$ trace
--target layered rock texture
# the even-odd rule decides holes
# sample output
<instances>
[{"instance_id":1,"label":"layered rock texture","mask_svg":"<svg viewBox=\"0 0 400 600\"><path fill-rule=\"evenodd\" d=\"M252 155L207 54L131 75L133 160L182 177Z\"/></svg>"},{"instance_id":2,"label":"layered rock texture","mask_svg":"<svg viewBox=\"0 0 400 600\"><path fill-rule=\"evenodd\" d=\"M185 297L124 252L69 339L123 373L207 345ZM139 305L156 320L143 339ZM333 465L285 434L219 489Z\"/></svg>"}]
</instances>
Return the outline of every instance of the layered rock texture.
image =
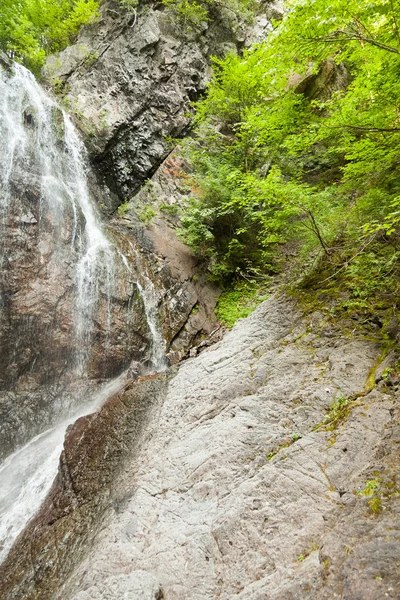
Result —
<instances>
[{"instance_id":1,"label":"layered rock texture","mask_svg":"<svg viewBox=\"0 0 400 600\"><path fill-rule=\"evenodd\" d=\"M188 31L174 14L160 6L144 6L137 13L122 13L117 3L105 2L102 7L100 21L84 31L75 45L48 60L44 75L63 97L64 101L86 135L88 147L102 180L121 197L131 196L148 177L152 175L170 151L165 137L178 137L185 133L191 121L187 114L191 101L196 100L204 90L210 73L209 59L211 55L223 55L230 49L236 50L244 42L245 36L227 11L217 9L212 23L205 23L200 31Z\"/></svg>"},{"instance_id":2,"label":"layered rock texture","mask_svg":"<svg viewBox=\"0 0 400 600\"><path fill-rule=\"evenodd\" d=\"M173 212L183 195L176 177L181 168L171 150L168 138L184 136L190 126L191 101L197 99L204 90L210 74L210 55L222 56L229 50L238 51L251 36L222 5L214 9L213 20L195 31L186 29L173 13L162 6L143 6L136 13L123 12L117 2L103 2L100 20L83 31L76 44L49 59L44 70L45 81L55 90L83 133L97 178L105 193L96 195L100 209L106 214L114 213L111 223L111 231L130 261L140 263L139 270L152 281L160 297L160 319L171 360L175 362L187 354L191 346L199 344L216 326L213 312L218 291L207 285L197 268L197 262L176 236L174 218L169 218L163 206ZM267 8L257 27L257 37L263 37L270 26L268 19L279 16L279 5L275 3ZM116 207L125 203L131 199L130 208L117 217Z\"/></svg>"},{"instance_id":3,"label":"layered rock texture","mask_svg":"<svg viewBox=\"0 0 400 600\"><path fill-rule=\"evenodd\" d=\"M361 331L344 334L322 311L304 317L291 301L271 297L213 347L183 364L169 384L165 378L139 382L107 403L99 415L77 422L67 437L57 482L43 510L18 542L2 570L2 598L48 598L94 600L128 597L132 599L222 599L271 600L344 598L370 600L398 597L400 556L398 460L400 427L398 402L393 388L373 384L380 379L381 348ZM92 434L100 426L102 436Z\"/></svg>"}]
</instances>

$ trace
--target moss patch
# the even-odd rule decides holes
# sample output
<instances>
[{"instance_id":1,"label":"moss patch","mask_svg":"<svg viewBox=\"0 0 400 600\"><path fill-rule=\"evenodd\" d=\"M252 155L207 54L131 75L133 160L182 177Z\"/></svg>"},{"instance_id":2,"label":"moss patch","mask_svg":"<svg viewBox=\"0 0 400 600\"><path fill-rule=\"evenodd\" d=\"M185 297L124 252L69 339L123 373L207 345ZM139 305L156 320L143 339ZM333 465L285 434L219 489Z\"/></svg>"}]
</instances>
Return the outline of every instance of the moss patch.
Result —
<instances>
[{"instance_id":1,"label":"moss patch","mask_svg":"<svg viewBox=\"0 0 400 600\"><path fill-rule=\"evenodd\" d=\"M238 282L232 287L224 291L219 298L215 311L217 317L226 327L231 328L238 319L248 317L260 303L268 298L267 287L258 283L257 282Z\"/></svg>"}]
</instances>

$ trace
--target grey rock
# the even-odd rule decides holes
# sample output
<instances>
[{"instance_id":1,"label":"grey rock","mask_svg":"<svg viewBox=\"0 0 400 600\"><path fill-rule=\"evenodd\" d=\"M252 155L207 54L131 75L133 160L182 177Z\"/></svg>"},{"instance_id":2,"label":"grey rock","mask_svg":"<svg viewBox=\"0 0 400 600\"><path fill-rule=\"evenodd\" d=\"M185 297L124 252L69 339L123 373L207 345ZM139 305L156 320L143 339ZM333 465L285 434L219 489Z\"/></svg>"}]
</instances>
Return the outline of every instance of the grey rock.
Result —
<instances>
[{"instance_id":1,"label":"grey rock","mask_svg":"<svg viewBox=\"0 0 400 600\"><path fill-rule=\"evenodd\" d=\"M139 7L136 17L116 9L110 1L102 3L99 22L83 30L75 45L49 58L43 71L44 79L60 93L84 134L100 179L122 198L128 198L139 189L142 183L151 176L170 152L166 138L183 136L190 125L191 102L197 99L204 90L210 75L210 56L223 56L228 51L240 49L249 32L243 33L232 14L220 5L213 6L213 20L200 31L184 30L166 7ZM110 196L103 204L104 211L115 210L118 200ZM268 6L265 13L271 16L279 13L279 6L275 11Z\"/></svg>"},{"instance_id":2,"label":"grey rock","mask_svg":"<svg viewBox=\"0 0 400 600\"><path fill-rule=\"evenodd\" d=\"M92 550L67 583L58 598L81 600L83 590L96 586L97 599L106 598L108 577L144 570L160 582L165 598L180 600L230 599L261 600L347 598L382 598L398 589L399 577L394 567L399 558L396 517L399 502L394 495L381 515L373 515L359 491L378 469L380 473L395 474L395 445L393 408L395 399L376 390L356 401L348 418L333 432L314 429L327 415L326 388L334 395L362 394L371 368L380 353L379 346L364 339L349 340L338 335L324 341L326 351L330 351L330 368L322 368L312 350L292 341L292 332L307 324L290 301L270 298L247 319L241 322L220 342L182 365L148 427L141 450L126 467L116 493L125 501L122 509L108 516Z\"/></svg>"},{"instance_id":3,"label":"grey rock","mask_svg":"<svg viewBox=\"0 0 400 600\"><path fill-rule=\"evenodd\" d=\"M350 82L350 75L343 63L338 64L332 59L326 59L321 65L317 73L312 73L304 78L292 77L292 84L294 84L296 93L301 93L311 100L316 99L323 101L329 99L335 92L345 90Z\"/></svg>"},{"instance_id":4,"label":"grey rock","mask_svg":"<svg viewBox=\"0 0 400 600\"><path fill-rule=\"evenodd\" d=\"M128 378L133 379L131 380L136 381L140 376L144 374L144 369L143 364L137 361L132 361L129 366L129 368L127 374Z\"/></svg>"},{"instance_id":5,"label":"grey rock","mask_svg":"<svg viewBox=\"0 0 400 600\"><path fill-rule=\"evenodd\" d=\"M96 585L80 593L76 596L77 600L97 600L101 597L105 600L163 600L162 588L153 575L144 571L135 571L126 575L121 575L110 577L103 582L100 588Z\"/></svg>"},{"instance_id":6,"label":"grey rock","mask_svg":"<svg viewBox=\"0 0 400 600\"><path fill-rule=\"evenodd\" d=\"M31 212L28 212L28 213L21 216L19 220L20 220L21 223L28 224L36 224L37 222L36 218L34 216Z\"/></svg>"}]
</instances>

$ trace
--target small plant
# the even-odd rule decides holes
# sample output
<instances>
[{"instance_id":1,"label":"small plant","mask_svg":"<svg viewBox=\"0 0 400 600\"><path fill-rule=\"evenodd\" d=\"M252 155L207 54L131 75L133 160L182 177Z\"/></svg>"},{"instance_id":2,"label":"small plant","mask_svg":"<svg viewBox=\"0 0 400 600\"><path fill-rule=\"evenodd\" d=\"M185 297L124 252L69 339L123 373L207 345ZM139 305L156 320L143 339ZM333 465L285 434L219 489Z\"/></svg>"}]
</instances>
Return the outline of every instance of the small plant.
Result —
<instances>
[{"instance_id":1,"label":"small plant","mask_svg":"<svg viewBox=\"0 0 400 600\"><path fill-rule=\"evenodd\" d=\"M105 109L103 109L99 114L99 121L100 127L102 130L106 130L108 127L108 111Z\"/></svg>"},{"instance_id":2,"label":"small plant","mask_svg":"<svg viewBox=\"0 0 400 600\"><path fill-rule=\"evenodd\" d=\"M156 215L157 211L156 210L153 206L149 205L144 205L138 212L138 217L140 221L146 225L148 225Z\"/></svg>"},{"instance_id":3,"label":"small plant","mask_svg":"<svg viewBox=\"0 0 400 600\"><path fill-rule=\"evenodd\" d=\"M162 204L161 204L159 208L162 212L166 213L171 216L175 216L178 214L179 210L177 205L164 203Z\"/></svg>"},{"instance_id":4,"label":"small plant","mask_svg":"<svg viewBox=\"0 0 400 600\"><path fill-rule=\"evenodd\" d=\"M96 50L92 51L89 51L85 57L83 61L83 62L87 67L91 67L96 61L98 58L99 52Z\"/></svg>"},{"instance_id":5,"label":"small plant","mask_svg":"<svg viewBox=\"0 0 400 600\"><path fill-rule=\"evenodd\" d=\"M316 551L319 549L319 545L317 541L312 541L309 547L310 548L305 549L298 557L297 560L300 562L304 561L311 553ZM329 565L329 560L328 563Z\"/></svg>"},{"instance_id":6,"label":"small plant","mask_svg":"<svg viewBox=\"0 0 400 600\"><path fill-rule=\"evenodd\" d=\"M374 494L378 488L379 488L380 484L377 480L367 480L366 484L364 489L359 491L358 494L360 496L370 496Z\"/></svg>"},{"instance_id":7,"label":"small plant","mask_svg":"<svg viewBox=\"0 0 400 600\"><path fill-rule=\"evenodd\" d=\"M373 513L379 513L382 509L382 502L381 498L377 497L372 497L368 502L368 504L370 508Z\"/></svg>"},{"instance_id":8,"label":"small plant","mask_svg":"<svg viewBox=\"0 0 400 600\"><path fill-rule=\"evenodd\" d=\"M382 500L379 493L380 491L381 485L378 480L374 479L375 480L369 480L367 481L363 490L358 491L358 495L362 497L370 497L367 503L372 513L379 513L382 509Z\"/></svg>"},{"instance_id":9,"label":"small plant","mask_svg":"<svg viewBox=\"0 0 400 600\"><path fill-rule=\"evenodd\" d=\"M183 27L189 30L199 27L201 23L208 20L207 2L203 4L194 0L163 0L163 4L168 8L171 8Z\"/></svg>"},{"instance_id":10,"label":"small plant","mask_svg":"<svg viewBox=\"0 0 400 600\"><path fill-rule=\"evenodd\" d=\"M53 91L56 95L60 95L62 94L64 90L64 86L65 82L60 78L58 77L54 77L51 81L51 83Z\"/></svg>"},{"instance_id":11,"label":"small plant","mask_svg":"<svg viewBox=\"0 0 400 600\"><path fill-rule=\"evenodd\" d=\"M133 12L137 9L138 5L138 0L119 0L120 5L124 8L129 12Z\"/></svg>"},{"instance_id":12,"label":"small plant","mask_svg":"<svg viewBox=\"0 0 400 600\"><path fill-rule=\"evenodd\" d=\"M306 555L304 554L302 554L298 556L297 560L300 562L304 561L306 559Z\"/></svg>"},{"instance_id":13,"label":"small plant","mask_svg":"<svg viewBox=\"0 0 400 600\"><path fill-rule=\"evenodd\" d=\"M118 206L118 213L121 217L125 215L129 210L129 202L127 201L122 204Z\"/></svg>"},{"instance_id":14,"label":"small plant","mask_svg":"<svg viewBox=\"0 0 400 600\"><path fill-rule=\"evenodd\" d=\"M291 437L292 437L293 442L297 441L303 437L298 433L294 432Z\"/></svg>"},{"instance_id":15,"label":"small plant","mask_svg":"<svg viewBox=\"0 0 400 600\"><path fill-rule=\"evenodd\" d=\"M328 431L332 431L336 429L340 423L344 421L347 417L350 412L351 408L352 400L351 398L347 398L339 394L332 404L329 409L329 414L325 417L324 421L315 427L314 430L322 428Z\"/></svg>"},{"instance_id":16,"label":"small plant","mask_svg":"<svg viewBox=\"0 0 400 600\"><path fill-rule=\"evenodd\" d=\"M382 374L382 378L383 380L387 380L391 374L392 372L393 374L394 369L389 367L387 367L383 370Z\"/></svg>"},{"instance_id":17,"label":"small plant","mask_svg":"<svg viewBox=\"0 0 400 600\"><path fill-rule=\"evenodd\" d=\"M199 303L196 303L194 307L192 309L190 314L192 315L196 315L200 310L200 306Z\"/></svg>"}]
</instances>

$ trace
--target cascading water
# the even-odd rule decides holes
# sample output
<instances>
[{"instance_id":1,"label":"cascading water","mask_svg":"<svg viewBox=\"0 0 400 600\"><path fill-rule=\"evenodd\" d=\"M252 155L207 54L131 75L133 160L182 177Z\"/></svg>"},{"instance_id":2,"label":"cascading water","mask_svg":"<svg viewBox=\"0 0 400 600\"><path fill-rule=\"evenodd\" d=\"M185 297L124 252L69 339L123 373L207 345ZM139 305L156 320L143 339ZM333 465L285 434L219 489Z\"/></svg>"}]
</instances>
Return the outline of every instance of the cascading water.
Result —
<instances>
[{"instance_id":1,"label":"cascading water","mask_svg":"<svg viewBox=\"0 0 400 600\"><path fill-rule=\"evenodd\" d=\"M65 434L67 427L80 417L95 411L110 397L119 391L126 382L126 373L124 372L92 395L80 409L56 426L34 437L30 442L7 458L0 467L0 562L4 559L17 536L23 529L32 516L36 513L50 488L56 474Z\"/></svg>"},{"instance_id":2,"label":"cascading water","mask_svg":"<svg viewBox=\"0 0 400 600\"><path fill-rule=\"evenodd\" d=\"M101 305L103 325L108 333L111 327L111 299L114 292L116 266L121 267L121 254L105 236L90 198L85 163L85 149L70 120L36 82L32 74L20 65L14 65L10 72L0 66L0 275L1 291L6 288L4 271L12 274L13 257L9 255L5 241L11 234L8 225L12 220L37 228L36 246L38 271L51 261L55 274L64 269L70 269L70 284L64 293L72 295L69 320L73 329L70 355L67 360L71 380L84 377L90 354L94 320L98 318ZM4 558L16 537L39 508L54 478L66 428L78 417L97 409L106 399L120 389L124 382L122 375L95 393L78 398L73 412L59 414L59 424L36 436L6 459L0 467L0 559ZM143 298L149 328L153 338L151 360L154 370L164 369L165 344L156 324L157 301L150 279L144 286L137 282L137 287ZM28 186L25 179L27 175L34 190L35 211L20 215L15 180L24 191ZM124 256L122 269L132 272ZM69 335L68 325L62 335ZM57 301L57 306L62 300L62 294Z\"/></svg>"},{"instance_id":3,"label":"cascading water","mask_svg":"<svg viewBox=\"0 0 400 600\"><path fill-rule=\"evenodd\" d=\"M151 366L154 371L161 371L165 370L167 366L166 353L166 344L158 323L158 307L160 300L153 283L150 278L146 274L146 270L139 253L131 242L130 247L135 259L136 269L140 274L140 280L138 276L135 282L143 301L146 318L152 337L150 360ZM126 258L121 252L120 254L123 262L129 273L133 273Z\"/></svg>"},{"instance_id":4,"label":"cascading water","mask_svg":"<svg viewBox=\"0 0 400 600\"><path fill-rule=\"evenodd\" d=\"M4 75L0 80L0 133L2 142L0 150L0 174L1 188L0 207L2 225L6 226L10 208L12 175L15 170L27 166L37 173L40 184L40 195L38 217L39 230L44 222L50 222L53 229L52 241L54 245L52 259L57 261L57 249L60 238L68 234L71 248L75 251L77 265L75 273L75 299L73 304L76 339L75 365L79 372L83 372L92 329L92 318L99 294L99 285L104 286L108 304L112 289L114 266L114 250L102 231L90 200L85 170L84 147L67 115L44 92L36 82L32 74L23 67L15 64L13 76ZM63 134L63 143L60 148L60 134Z\"/></svg>"}]
</instances>

